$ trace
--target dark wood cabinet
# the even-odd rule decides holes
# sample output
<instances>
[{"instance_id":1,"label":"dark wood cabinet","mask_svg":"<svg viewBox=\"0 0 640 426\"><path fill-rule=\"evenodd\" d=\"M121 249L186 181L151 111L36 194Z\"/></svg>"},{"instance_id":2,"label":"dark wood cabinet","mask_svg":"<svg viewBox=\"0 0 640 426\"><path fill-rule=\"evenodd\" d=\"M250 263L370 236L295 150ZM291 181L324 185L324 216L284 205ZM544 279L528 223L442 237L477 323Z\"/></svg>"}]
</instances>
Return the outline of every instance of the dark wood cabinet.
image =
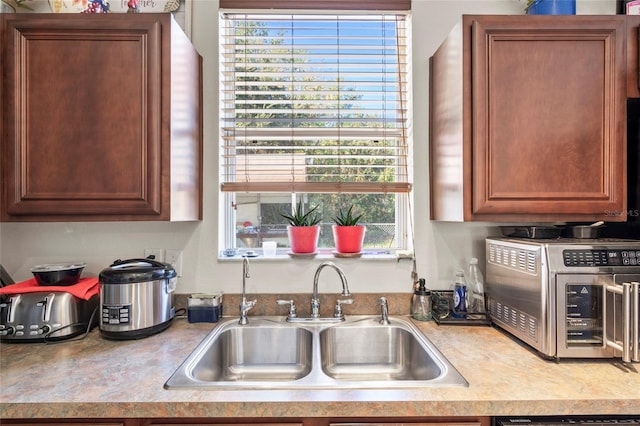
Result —
<instances>
[{"instance_id":1,"label":"dark wood cabinet","mask_svg":"<svg viewBox=\"0 0 640 426\"><path fill-rule=\"evenodd\" d=\"M36 421L32 419L26 420L10 420L2 419L3 424L15 426L34 426L38 425L59 426L67 426L71 425L76 426L139 426L139 419L85 419L81 420L73 419L40 419Z\"/></svg>"},{"instance_id":2,"label":"dark wood cabinet","mask_svg":"<svg viewBox=\"0 0 640 426\"><path fill-rule=\"evenodd\" d=\"M285 419L251 418L234 419L233 423L226 419L152 419L142 420L141 426L183 426L187 424L192 425L241 426L257 425L264 426L489 426L491 422L490 417L434 417L424 418L416 417L394 418L356 418L301 418L296 421L285 422Z\"/></svg>"},{"instance_id":3,"label":"dark wood cabinet","mask_svg":"<svg viewBox=\"0 0 640 426\"><path fill-rule=\"evenodd\" d=\"M615 215L626 210L626 85L625 16L526 16L465 16L432 57L430 63L430 155L431 219L461 221L560 221L623 220L625 215Z\"/></svg>"},{"instance_id":4,"label":"dark wood cabinet","mask_svg":"<svg viewBox=\"0 0 640 426\"><path fill-rule=\"evenodd\" d=\"M338 419L328 418L299 418L289 422L284 419L256 418L207 418L133 419L104 420L96 419L72 419L63 421L54 419L33 421L13 420L3 420L7 425L22 426L29 426L46 424L50 426L70 425L79 426L97 425L102 426L179 426L194 425L203 426L209 425L224 426L358 426L490 426L491 422L490 417L431 417L427 418L408 417L404 418L342 418Z\"/></svg>"},{"instance_id":5,"label":"dark wood cabinet","mask_svg":"<svg viewBox=\"0 0 640 426\"><path fill-rule=\"evenodd\" d=\"M628 16L627 19L627 96L630 98L640 98L640 31L640 16Z\"/></svg>"},{"instance_id":6,"label":"dark wood cabinet","mask_svg":"<svg viewBox=\"0 0 640 426\"><path fill-rule=\"evenodd\" d=\"M0 144L2 175L2 196L1 219L7 221L199 220L202 214L202 175L201 58L170 14L5 14L0 16L2 40L2 132Z\"/></svg>"}]
</instances>

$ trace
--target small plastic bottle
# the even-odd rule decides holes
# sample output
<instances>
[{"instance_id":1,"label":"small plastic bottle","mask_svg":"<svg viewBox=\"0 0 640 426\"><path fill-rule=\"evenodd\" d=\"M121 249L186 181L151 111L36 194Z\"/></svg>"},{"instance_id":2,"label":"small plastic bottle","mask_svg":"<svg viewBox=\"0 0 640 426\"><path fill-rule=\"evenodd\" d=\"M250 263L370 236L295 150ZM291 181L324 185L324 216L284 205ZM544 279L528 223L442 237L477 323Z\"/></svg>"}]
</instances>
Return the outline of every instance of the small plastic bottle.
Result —
<instances>
[{"instance_id":1,"label":"small plastic bottle","mask_svg":"<svg viewBox=\"0 0 640 426\"><path fill-rule=\"evenodd\" d=\"M425 278L420 278L418 282L418 287L414 291L411 303L411 317L420 321L428 321L432 319L432 309L431 294L430 290L426 289Z\"/></svg>"},{"instance_id":2,"label":"small plastic bottle","mask_svg":"<svg viewBox=\"0 0 640 426\"><path fill-rule=\"evenodd\" d=\"M454 286L453 301L454 304L452 312L452 317L457 318L466 318L467 304L467 285L463 271L459 269L456 273Z\"/></svg>"},{"instance_id":3,"label":"small plastic bottle","mask_svg":"<svg viewBox=\"0 0 640 426\"><path fill-rule=\"evenodd\" d=\"M467 295L468 299L468 312L472 314L484 314L486 311L484 291L484 283L483 276L479 268L477 258L471 258L470 260L467 284L468 288Z\"/></svg>"}]
</instances>

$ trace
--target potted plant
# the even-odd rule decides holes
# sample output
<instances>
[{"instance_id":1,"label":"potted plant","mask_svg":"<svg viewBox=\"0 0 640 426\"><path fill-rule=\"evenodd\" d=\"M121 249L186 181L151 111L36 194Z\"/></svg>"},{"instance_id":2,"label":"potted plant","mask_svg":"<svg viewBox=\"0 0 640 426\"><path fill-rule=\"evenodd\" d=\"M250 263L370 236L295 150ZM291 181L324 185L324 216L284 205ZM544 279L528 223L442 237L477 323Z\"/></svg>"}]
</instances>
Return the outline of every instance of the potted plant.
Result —
<instances>
[{"instance_id":1,"label":"potted plant","mask_svg":"<svg viewBox=\"0 0 640 426\"><path fill-rule=\"evenodd\" d=\"M342 208L333 219L335 223L332 228L337 253L350 254L361 253L366 227L359 224L362 214L356 216L353 213L353 205L345 212Z\"/></svg>"},{"instance_id":2,"label":"potted plant","mask_svg":"<svg viewBox=\"0 0 640 426\"><path fill-rule=\"evenodd\" d=\"M304 214L302 201L299 201L292 214L280 214L290 223L287 227L287 231L290 243L292 253L303 254L312 254L316 252L318 241L320 228L319 223L321 219L319 214L316 211L319 206L315 206Z\"/></svg>"}]
</instances>

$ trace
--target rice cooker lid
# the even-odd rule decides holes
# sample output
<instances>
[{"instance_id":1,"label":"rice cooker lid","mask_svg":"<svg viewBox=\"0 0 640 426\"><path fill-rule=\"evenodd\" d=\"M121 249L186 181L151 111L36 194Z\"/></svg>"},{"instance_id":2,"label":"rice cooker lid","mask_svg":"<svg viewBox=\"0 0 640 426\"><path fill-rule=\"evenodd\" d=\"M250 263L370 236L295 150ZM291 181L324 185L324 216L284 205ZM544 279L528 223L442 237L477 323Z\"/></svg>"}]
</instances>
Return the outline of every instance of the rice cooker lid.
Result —
<instances>
[{"instance_id":1,"label":"rice cooker lid","mask_svg":"<svg viewBox=\"0 0 640 426\"><path fill-rule=\"evenodd\" d=\"M100 284L120 284L144 282L174 278L177 276L176 272L171 264L161 262L150 259L134 259L122 260L118 259L111 265L100 272L99 277Z\"/></svg>"}]
</instances>

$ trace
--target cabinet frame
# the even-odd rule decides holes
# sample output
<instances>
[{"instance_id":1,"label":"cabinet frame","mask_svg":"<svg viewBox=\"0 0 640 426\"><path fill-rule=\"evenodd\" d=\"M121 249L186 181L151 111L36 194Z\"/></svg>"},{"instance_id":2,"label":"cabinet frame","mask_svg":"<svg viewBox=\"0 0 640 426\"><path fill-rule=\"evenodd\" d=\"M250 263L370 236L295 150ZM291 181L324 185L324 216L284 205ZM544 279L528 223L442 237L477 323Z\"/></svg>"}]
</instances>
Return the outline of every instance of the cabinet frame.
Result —
<instances>
[{"instance_id":1,"label":"cabinet frame","mask_svg":"<svg viewBox=\"0 0 640 426\"><path fill-rule=\"evenodd\" d=\"M571 17L466 15L430 59L430 141L431 219L461 221L589 221L596 220L623 221L626 204L626 172L625 17L575 16ZM536 118L543 124L552 115L538 110L537 96L545 90L554 90L568 78L544 80L543 73L558 61L574 65L561 55L567 51L570 58L585 61L595 59L598 63L583 74L598 85L597 89L581 88L574 84L568 92L585 98L584 106L596 116L589 129L568 142L567 169L576 174L563 183L559 145L553 145L574 128L560 123L558 134L544 140L552 168L548 172L535 154ZM584 121L559 96L553 101L571 125L578 127ZM589 141L582 153L579 137ZM509 151L520 155L513 163ZM529 80L539 91L525 87Z\"/></svg>"},{"instance_id":2,"label":"cabinet frame","mask_svg":"<svg viewBox=\"0 0 640 426\"><path fill-rule=\"evenodd\" d=\"M1 221L44 221L199 220L202 216L202 60L171 14L102 15L10 14L1 17L3 71L1 92L3 96L3 130L0 142L2 183ZM91 73L96 73L95 87L91 87ZM75 78L78 82L77 92L73 92ZM68 116L75 110L80 117ZM92 116L93 106L100 114Z\"/></svg>"}]
</instances>

